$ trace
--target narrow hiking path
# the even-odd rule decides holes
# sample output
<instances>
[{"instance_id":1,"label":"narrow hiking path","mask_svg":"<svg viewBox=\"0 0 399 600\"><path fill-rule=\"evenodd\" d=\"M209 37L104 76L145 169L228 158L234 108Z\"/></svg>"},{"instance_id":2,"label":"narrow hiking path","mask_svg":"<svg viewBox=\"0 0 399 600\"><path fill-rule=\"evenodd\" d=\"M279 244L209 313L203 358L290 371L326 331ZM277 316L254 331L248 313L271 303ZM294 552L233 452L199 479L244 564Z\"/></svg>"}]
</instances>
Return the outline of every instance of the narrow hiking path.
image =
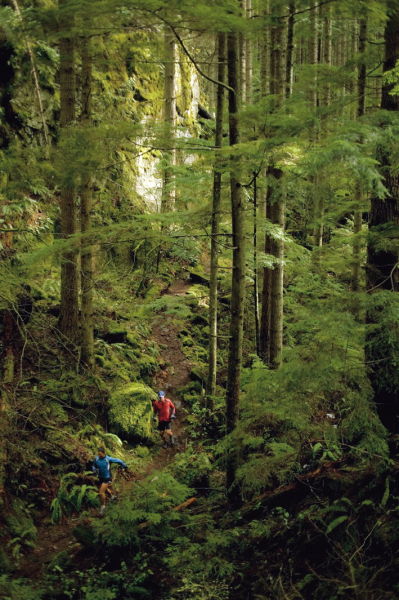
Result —
<instances>
[{"instance_id":1,"label":"narrow hiking path","mask_svg":"<svg viewBox=\"0 0 399 600\"><path fill-rule=\"evenodd\" d=\"M152 472L163 468L172 461L174 456L185 445L185 435L184 431L185 413L180 401L175 395L189 380L191 366L181 349L179 338L179 328L172 315L160 315L155 318L151 330L151 337L161 348L160 368L153 378L152 389L157 390L164 389L175 404L177 417L173 424L173 428L177 441L176 448L160 448L155 450L152 458L144 470L138 474L131 473L127 478L119 477L114 473L118 495L123 496L128 493L132 486L137 482L149 476ZM37 528L37 545L24 555L16 572L17 576L34 580L38 580L46 568L57 555L63 552L73 555L78 554L82 548L81 544L74 538L73 531L81 519L80 514L65 518L61 523L53 524L50 519L50 510L48 514L42 515L43 521ZM185 296L190 288L190 284L181 280L177 280L166 291L166 295ZM90 518L98 518L98 509L90 509Z\"/></svg>"}]
</instances>

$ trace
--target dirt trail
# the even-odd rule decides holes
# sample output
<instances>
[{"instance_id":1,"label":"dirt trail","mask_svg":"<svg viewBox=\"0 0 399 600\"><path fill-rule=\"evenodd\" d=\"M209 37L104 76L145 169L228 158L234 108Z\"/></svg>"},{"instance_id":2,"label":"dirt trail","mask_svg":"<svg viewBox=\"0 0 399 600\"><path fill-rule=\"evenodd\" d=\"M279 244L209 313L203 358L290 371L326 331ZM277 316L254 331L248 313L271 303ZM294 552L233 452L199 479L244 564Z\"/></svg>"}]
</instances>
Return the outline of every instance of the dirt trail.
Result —
<instances>
[{"instance_id":1,"label":"dirt trail","mask_svg":"<svg viewBox=\"0 0 399 600\"><path fill-rule=\"evenodd\" d=\"M156 317L153 325L151 337L158 343L162 350L161 359L161 368L154 378L152 387L156 389L165 389L168 395L176 405L177 415L173 428L178 444L176 448L160 448L143 472L138 475L132 475L128 479L118 478L117 488L121 496L126 494L135 482L145 478L153 471L165 467L184 444L184 425L185 415L180 401L176 399L176 392L189 381L190 364L181 349L178 336L179 330L172 317L167 315ZM43 520L37 529L37 545L24 556L16 573L17 576L35 580L39 579L45 568L60 552L65 551L73 554L80 551L81 546L74 537L72 531L79 522L81 516L77 515L68 518L60 524L52 524L49 515L43 515ZM178 280L166 291L167 295L185 296L190 286L185 281ZM98 509L90 511L94 517L98 517Z\"/></svg>"}]
</instances>

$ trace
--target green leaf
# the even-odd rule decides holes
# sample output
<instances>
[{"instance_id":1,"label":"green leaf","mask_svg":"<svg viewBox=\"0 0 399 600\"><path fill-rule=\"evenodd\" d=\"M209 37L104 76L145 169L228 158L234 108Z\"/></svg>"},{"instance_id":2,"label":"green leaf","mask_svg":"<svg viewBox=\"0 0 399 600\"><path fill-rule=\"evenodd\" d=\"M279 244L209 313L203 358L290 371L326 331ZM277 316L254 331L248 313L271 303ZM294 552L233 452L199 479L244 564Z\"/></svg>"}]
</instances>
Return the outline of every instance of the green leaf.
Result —
<instances>
[{"instance_id":1,"label":"green leaf","mask_svg":"<svg viewBox=\"0 0 399 600\"><path fill-rule=\"evenodd\" d=\"M345 515L338 517L331 522L328 526L326 530L326 534L328 535L330 533L337 527L344 522L349 518L348 515Z\"/></svg>"},{"instance_id":2,"label":"green leaf","mask_svg":"<svg viewBox=\"0 0 399 600\"><path fill-rule=\"evenodd\" d=\"M385 488L383 496L381 500L380 505L383 507L385 507L388 501L390 494L390 485L389 478L388 476L385 480Z\"/></svg>"}]
</instances>

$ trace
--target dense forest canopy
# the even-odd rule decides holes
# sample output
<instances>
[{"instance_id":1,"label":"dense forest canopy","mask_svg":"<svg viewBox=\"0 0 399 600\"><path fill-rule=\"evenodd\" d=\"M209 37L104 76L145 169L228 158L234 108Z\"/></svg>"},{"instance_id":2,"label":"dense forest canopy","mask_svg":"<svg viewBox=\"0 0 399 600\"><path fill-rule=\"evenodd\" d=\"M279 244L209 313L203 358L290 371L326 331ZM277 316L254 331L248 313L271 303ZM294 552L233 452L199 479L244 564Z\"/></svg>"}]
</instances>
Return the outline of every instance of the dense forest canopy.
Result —
<instances>
[{"instance_id":1,"label":"dense forest canopy","mask_svg":"<svg viewBox=\"0 0 399 600\"><path fill-rule=\"evenodd\" d=\"M0 597L9 600L126 600L130 599L185 600L341 599L394 600L399 596L398 570L399 276L399 2L395 0L45 0L0 0ZM109 480L101 480L101 460L112 466L117 502L106 502ZM156 392L163 389L178 417L161 428L163 405ZM102 452L128 470L124 477ZM90 466L95 456L100 489Z\"/></svg>"}]
</instances>

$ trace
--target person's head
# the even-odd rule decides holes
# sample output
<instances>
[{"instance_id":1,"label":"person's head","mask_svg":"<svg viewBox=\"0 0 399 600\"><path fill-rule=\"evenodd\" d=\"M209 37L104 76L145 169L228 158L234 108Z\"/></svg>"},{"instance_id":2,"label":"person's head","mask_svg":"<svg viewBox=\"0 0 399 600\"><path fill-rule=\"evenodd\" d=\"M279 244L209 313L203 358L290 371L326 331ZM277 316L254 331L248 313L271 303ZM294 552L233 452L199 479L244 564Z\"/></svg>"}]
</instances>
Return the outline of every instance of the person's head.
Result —
<instances>
[{"instance_id":1,"label":"person's head","mask_svg":"<svg viewBox=\"0 0 399 600\"><path fill-rule=\"evenodd\" d=\"M100 458L104 458L106 456L106 452L104 447L99 447L98 450L98 455Z\"/></svg>"},{"instance_id":2,"label":"person's head","mask_svg":"<svg viewBox=\"0 0 399 600\"><path fill-rule=\"evenodd\" d=\"M158 396L160 400L164 400L166 396L165 392L161 390L161 391L158 392Z\"/></svg>"}]
</instances>

